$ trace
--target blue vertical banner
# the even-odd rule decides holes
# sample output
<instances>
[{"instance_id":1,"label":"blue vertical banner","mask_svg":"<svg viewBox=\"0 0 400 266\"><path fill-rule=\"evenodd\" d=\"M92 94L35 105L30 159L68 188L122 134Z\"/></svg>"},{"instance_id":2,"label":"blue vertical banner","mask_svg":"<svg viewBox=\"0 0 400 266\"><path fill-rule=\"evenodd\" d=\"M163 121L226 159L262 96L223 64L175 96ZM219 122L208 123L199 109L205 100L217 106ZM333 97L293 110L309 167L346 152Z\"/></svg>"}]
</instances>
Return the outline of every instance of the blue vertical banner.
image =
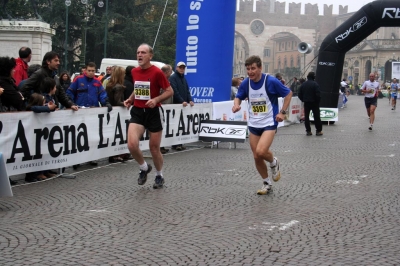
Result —
<instances>
[{"instance_id":1,"label":"blue vertical banner","mask_svg":"<svg viewBox=\"0 0 400 266\"><path fill-rule=\"evenodd\" d=\"M188 82L193 101L199 103L224 101L230 99L230 95L233 66L233 57L235 26L236 4L236 0L178 0L178 16L176 46L176 62L184 61L186 65L186 69L185 76Z\"/></svg>"}]
</instances>

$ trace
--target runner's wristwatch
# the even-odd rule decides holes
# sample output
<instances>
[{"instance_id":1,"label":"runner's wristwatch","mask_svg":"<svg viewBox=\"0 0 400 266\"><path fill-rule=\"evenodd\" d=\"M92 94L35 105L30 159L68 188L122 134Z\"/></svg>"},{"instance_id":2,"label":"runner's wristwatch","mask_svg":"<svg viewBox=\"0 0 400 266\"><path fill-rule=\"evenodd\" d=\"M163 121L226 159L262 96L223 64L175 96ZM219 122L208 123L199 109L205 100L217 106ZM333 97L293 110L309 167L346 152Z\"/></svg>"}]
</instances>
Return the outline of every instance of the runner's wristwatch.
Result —
<instances>
[{"instance_id":1,"label":"runner's wristwatch","mask_svg":"<svg viewBox=\"0 0 400 266\"><path fill-rule=\"evenodd\" d=\"M281 110L280 113L285 115L286 113L286 111L285 110Z\"/></svg>"}]
</instances>

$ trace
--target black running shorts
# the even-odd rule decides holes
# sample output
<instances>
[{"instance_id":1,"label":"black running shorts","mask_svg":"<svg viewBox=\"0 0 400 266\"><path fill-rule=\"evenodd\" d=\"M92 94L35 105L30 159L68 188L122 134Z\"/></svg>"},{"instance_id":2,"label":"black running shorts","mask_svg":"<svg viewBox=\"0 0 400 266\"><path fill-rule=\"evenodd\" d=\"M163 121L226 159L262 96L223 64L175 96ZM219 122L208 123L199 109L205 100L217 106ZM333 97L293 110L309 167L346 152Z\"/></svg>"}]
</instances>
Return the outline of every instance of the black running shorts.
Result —
<instances>
[{"instance_id":1,"label":"black running shorts","mask_svg":"<svg viewBox=\"0 0 400 266\"><path fill-rule=\"evenodd\" d=\"M163 130L164 116L162 107L146 108L140 108L133 106L130 111L131 116L130 123L133 123L142 125L151 132L158 132Z\"/></svg>"},{"instance_id":2,"label":"black running shorts","mask_svg":"<svg viewBox=\"0 0 400 266\"><path fill-rule=\"evenodd\" d=\"M370 108L371 105L375 105L373 106L377 107L377 98L375 97L370 98L366 97L364 98L365 100L365 104L366 108Z\"/></svg>"}]
</instances>

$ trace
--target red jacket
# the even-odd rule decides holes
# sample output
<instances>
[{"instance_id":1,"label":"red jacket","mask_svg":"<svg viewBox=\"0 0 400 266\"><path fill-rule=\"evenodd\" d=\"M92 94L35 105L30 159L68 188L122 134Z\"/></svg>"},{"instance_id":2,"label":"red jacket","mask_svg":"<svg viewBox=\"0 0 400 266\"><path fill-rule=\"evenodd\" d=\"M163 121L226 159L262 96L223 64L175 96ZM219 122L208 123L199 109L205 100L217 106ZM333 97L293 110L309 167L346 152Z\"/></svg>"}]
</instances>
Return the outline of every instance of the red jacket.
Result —
<instances>
[{"instance_id":1,"label":"red jacket","mask_svg":"<svg viewBox=\"0 0 400 266\"><path fill-rule=\"evenodd\" d=\"M14 77L16 85L18 86L21 81L27 79L28 77L27 71L28 69L28 64L21 59L22 58L17 58L16 61L16 65L13 78Z\"/></svg>"}]
</instances>

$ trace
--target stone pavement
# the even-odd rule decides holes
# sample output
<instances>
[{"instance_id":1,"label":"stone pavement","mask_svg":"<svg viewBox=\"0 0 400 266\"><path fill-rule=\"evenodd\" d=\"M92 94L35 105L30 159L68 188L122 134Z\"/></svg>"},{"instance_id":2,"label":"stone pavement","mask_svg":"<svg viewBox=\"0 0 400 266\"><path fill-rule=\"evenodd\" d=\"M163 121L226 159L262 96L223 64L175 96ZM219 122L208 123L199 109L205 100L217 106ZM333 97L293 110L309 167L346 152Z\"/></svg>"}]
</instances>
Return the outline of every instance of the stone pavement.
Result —
<instances>
[{"instance_id":1,"label":"stone pavement","mask_svg":"<svg viewBox=\"0 0 400 266\"><path fill-rule=\"evenodd\" d=\"M362 96L350 96L347 108L341 110L338 124L323 127L324 137L306 136L303 123L279 129L272 148L281 163L282 179L274 185L274 192L264 196L255 195L262 184L254 166L248 143L238 145L237 149L229 149L227 143L220 144L219 149L193 146L190 150L165 155L166 189L152 190L154 171L144 186L137 186L138 165L133 162L109 165L103 162L99 167L86 170L78 169L76 179L55 178L49 181L13 187L14 198L0 198L0 265L260 265L400 265L400 199L399 132L400 110L391 111L387 99L379 99L374 130L370 133Z\"/></svg>"}]
</instances>

